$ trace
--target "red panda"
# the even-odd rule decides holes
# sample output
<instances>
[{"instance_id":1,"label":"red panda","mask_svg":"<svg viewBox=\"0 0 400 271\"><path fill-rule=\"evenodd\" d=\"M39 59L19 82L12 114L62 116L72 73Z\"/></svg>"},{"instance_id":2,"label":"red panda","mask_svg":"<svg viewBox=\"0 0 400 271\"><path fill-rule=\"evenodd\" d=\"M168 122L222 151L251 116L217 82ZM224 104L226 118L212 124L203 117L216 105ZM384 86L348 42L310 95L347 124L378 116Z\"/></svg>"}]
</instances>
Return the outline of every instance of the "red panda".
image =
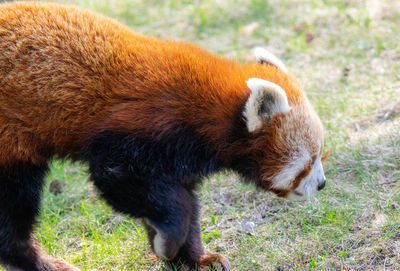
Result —
<instances>
[{"instance_id":1,"label":"red panda","mask_svg":"<svg viewBox=\"0 0 400 271\"><path fill-rule=\"evenodd\" d=\"M219 270L230 270L229 263L222 255L205 251L202 245L199 222L199 205L195 191L202 178L222 169L235 170L247 180L282 197L308 196L325 187L325 178L321 162L323 143L323 132L321 123L297 80L289 74L281 61L263 49L255 49L257 63L242 65L232 60L217 56L189 43L154 39L134 33L129 28L101 15L69 6L45 3L20 3L0 4L0 263L11 270L47 271L52 270L78 270L73 267L44 253L31 233L39 206L44 176L48 168L48 160L55 156L88 162L91 179L104 199L118 211L143 220L152 247L158 257L170 264L183 262L189 270L197 266L201 271L213 266Z\"/></svg>"}]
</instances>

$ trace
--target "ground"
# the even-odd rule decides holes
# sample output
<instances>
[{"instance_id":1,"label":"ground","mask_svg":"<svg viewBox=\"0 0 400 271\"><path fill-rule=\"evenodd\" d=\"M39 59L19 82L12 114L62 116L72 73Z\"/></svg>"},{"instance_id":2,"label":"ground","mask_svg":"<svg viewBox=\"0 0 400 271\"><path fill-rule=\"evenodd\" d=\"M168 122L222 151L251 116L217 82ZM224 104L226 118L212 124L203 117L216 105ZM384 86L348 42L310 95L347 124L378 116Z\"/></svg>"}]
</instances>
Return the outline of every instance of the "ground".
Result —
<instances>
[{"instance_id":1,"label":"ground","mask_svg":"<svg viewBox=\"0 0 400 271\"><path fill-rule=\"evenodd\" d=\"M327 187L314 198L304 202L290 202L242 184L237 176L226 173L218 174L205 181L199 193L203 205L202 226L203 241L209 250L221 252L230 259L233 270L400 270L400 26L400 3L395 0L215 0L192 1L180 0L76 0L67 2L106 14L129 26L137 32L156 37L191 41L215 53L245 62L254 61L251 50L254 46L263 46L278 55L286 64L290 72L302 82L309 98L320 116L325 128L325 149L333 152L326 163ZM55 256L62 258L84 270L163 270L163 264L153 259L141 223L116 213L101 200L88 180L86 165L54 161L46 183L42 211L36 232L46 251ZM50 189L50 184L55 178L66 185Z\"/></svg>"}]
</instances>

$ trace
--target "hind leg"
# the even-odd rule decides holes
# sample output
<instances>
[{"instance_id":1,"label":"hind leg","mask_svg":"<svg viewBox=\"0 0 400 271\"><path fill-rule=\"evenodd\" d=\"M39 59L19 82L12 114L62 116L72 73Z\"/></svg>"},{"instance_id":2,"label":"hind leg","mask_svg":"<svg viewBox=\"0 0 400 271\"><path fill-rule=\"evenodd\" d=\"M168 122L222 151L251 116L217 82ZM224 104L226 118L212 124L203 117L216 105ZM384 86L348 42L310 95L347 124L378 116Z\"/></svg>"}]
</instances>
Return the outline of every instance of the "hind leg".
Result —
<instances>
[{"instance_id":1,"label":"hind leg","mask_svg":"<svg viewBox=\"0 0 400 271\"><path fill-rule=\"evenodd\" d=\"M0 262L7 270L30 271L54 271L58 270L67 271L78 270L61 261L54 259L49 256L42 250L40 244L32 236L32 232L35 220L38 213L43 182L43 178L47 167L40 167L24 164L20 164L16 166L5 168L0 168Z\"/></svg>"}]
</instances>

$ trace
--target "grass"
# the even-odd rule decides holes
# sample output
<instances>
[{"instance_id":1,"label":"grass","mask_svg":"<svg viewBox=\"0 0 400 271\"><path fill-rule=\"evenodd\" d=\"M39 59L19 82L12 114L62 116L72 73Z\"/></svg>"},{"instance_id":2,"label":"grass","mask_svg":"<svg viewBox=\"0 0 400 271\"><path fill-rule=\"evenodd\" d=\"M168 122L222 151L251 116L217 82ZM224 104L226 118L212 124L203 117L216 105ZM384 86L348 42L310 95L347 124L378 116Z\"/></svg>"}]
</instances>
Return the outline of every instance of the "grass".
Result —
<instances>
[{"instance_id":1,"label":"grass","mask_svg":"<svg viewBox=\"0 0 400 271\"><path fill-rule=\"evenodd\" d=\"M289 202L240 183L236 175L218 174L206 181L199 192L203 206L202 227L203 240L207 249L221 252L230 259L233 270L400 270L400 20L400 5L394 0L379 1L331 0L234 0L202 1L170 0L166 1L148 0L77 0L67 2L106 14L130 26L138 32L155 37L188 40L196 43L211 51L243 62L252 61L251 49L255 46L266 47L281 57L291 71L303 84L312 103L318 112L325 127L326 138L325 147L333 152L325 166L329 185L313 199L305 202ZM47 184L54 179L65 181L66 187L62 194L54 195L46 188L37 234L46 250L52 255L63 258L84 270L163 270L162 263L152 260L144 231L139 221L124 217L116 213L98 197L88 179L85 166L54 160Z\"/></svg>"}]
</instances>

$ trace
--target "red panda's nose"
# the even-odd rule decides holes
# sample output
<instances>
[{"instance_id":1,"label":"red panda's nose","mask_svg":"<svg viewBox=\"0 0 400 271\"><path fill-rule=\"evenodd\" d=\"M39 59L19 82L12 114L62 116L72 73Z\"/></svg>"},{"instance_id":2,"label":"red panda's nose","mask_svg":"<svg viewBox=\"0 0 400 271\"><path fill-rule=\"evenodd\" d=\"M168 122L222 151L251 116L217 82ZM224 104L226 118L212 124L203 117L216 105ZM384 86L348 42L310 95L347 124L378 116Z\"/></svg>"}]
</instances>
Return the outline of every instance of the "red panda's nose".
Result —
<instances>
[{"instance_id":1,"label":"red panda's nose","mask_svg":"<svg viewBox=\"0 0 400 271\"><path fill-rule=\"evenodd\" d=\"M319 183L318 187L318 191L322 190L325 186L326 184L326 180L324 179L323 181Z\"/></svg>"}]
</instances>

